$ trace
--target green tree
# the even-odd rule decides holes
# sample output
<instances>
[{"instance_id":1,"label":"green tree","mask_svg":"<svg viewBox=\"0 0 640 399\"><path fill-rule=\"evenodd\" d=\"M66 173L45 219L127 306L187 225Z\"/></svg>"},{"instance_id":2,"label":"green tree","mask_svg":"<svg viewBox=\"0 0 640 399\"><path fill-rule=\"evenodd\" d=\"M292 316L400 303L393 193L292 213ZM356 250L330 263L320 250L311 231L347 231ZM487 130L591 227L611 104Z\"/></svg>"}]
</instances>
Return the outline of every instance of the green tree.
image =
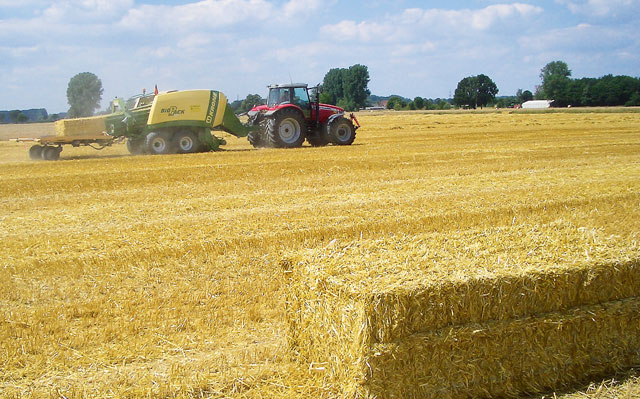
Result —
<instances>
[{"instance_id":1,"label":"green tree","mask_svg":"<svg viewBox=\"0 0 640 399\"><path fill-rule=\"evenodd\" d=\"M398 96L391 96L387 102L387 104L386 108L389 109L399 110L405 107L407 105L406 104L402 98Z\"/></svg>"},{"instance_id":2,"label":"green tree","mask_svg":"<svg viewBox=\"0 0 640 399\"><path fill-rule=\"evenodd\" d=\"M533 100L534 97L532 92L528 90L526 90L518 89L516 93L516 99L515 101L520 104L521 104L525 102Z\"/></svg>"},{"instance_id":3,"label":"green tree","mask_svg":"<svg viewBox=\"0 0 640 399\"><path fill-rule=\"evenodd\" d=\"M17 123L24 123L28 121L30 119L24 113L20 112L17 117Z\"/></svg>"},{"instance_id":4,"label":"green tree","mask_svg":"<svg viewBox=\"0 0 640 399\"><path fill-rule=\"evenodd\" d=\"M481 74L476 77L475 81L477 93L477 105L482 108L495 99L495 97L499 90L494 82L486 75Z\"/></svg>"},{"instance_id":5,"label":"green tree","mask_svg":"<svg viewBox=\"0 0 640 399\"><path fill-rule=\"evenodd\" d=\"M9 114L9 118L11 123L16 123L18 122L18 118L21 113L21 111L17 110L11 110Z\"/></svg>"},{"instance_id":6,"label":"green tree","mask_svg":"<svg viewBox=\"0 0 640 399\"><path fill-rule=\"evenodd\" d=\"M237 111L239 113L247 112L257 105L261 105L265 102L264 101L260 95L256 94L249 94L241 103Z\"/></svg>"},{"instance_id":7,"label":"green tree","mask_svg":"<svg viewBox=\"0 0 640 399\"><path fill-rule=\"evenodd\" d=\"M341 68L335 68L330 70L325 76L323 82L323 91L320 96L320 102L337 105L349 111L356 110L366 106L367 99L371 93L368 89L369 76L368 69L365 65L356 64L347 69Z\"/></svg>"},{"instance_id":8,"label":"green tree","mask_svg":"<svg viewBox=\"0 0 640 399\"><path fill-rule=\"evenodd\" d=\"M494 82L487 76L481 73L480 75L467 77L463 79L459 82L454 95L454 102L457 106L474 108L486 106L491 101L494 99L499 90Z\"/></svg>"},{"instance_id":9,"label":"green tree","mask_svg":"<svg viewBox=\"0 0 640 399\"><path fill-rule=\"evenodd\" d=\"M554 106L565 106L570 103L569 92L568 93L571 73L571 71L566 63L562 61L554 61L547 64L541 70L540 77L542 81L540 89L539 97L543 97L550 100L554 100Z\"/></svg>"},{"instance_id":10,"label":"green tree","mask_svg":"<svg viewBox=\"0 0 640 399\"><path fill-rule=\"evenodd\" d=\"M351 66L343 76L343 94L346 101L346 105L345 109L349 111L354 111L365 107L367 99L370 94L368 87L368 84L370 80L368 69L365 65L356 64L356 65Z\"/></svg>"},{"instance_id":11,"label":"green tree","mask_svg":"<svg viewBox=\"0 0 640 399\"><path fill-rule=\"evenodd\" d=\"M476 77L464 77L458 84L455 90L454 95L454 104L461 107L465 107L476 108L477 100L477 95L474 81Z\"/></svg>"},{"instance_id":12,"label":"green tree","mask_svg":"<svg viewBox=\"0 0 640 399\"><path fill-rule=\"evenodd\" d=\"M419 97L415 97L413 101L414 104L416 109L423 109L425 105L425 102L423 98L418 96Z\"/></svg>"},{"instance_id":13,"label":"green tree","mask_svg":"<svg viewBox=\"0 0 640 399\"><path fill-rule=\"evenodd\" d=\"M640 92L635 92L631 97L627 103L625 103L625 106L640 106Z\"/></svg>"},{"instance_id":14,"label":"green tree","mask_svg":"<svg viewBox=\"0 0 640 399\"><path fill-rule=\"evenodd\" d=\"M323 80L322 91L320 98L321 103L336 105L339 100L344 97L343 85L344 75L347 70L343 68L333 68L326 74Z\"/></svg>"},{"instance_id":15,"label":"green tree","mask_svg":"<svg viewBox=\"0 0 640 399\"><path fill-rule=\"evenodd\" d=\"M84 72L76 75L70 79L67 90L68 103L70 106L68 113L68 117L80 117L91 116L99 106L103 93L102 82L95 74L88 72Z\"/></svg>"}]
</instances>

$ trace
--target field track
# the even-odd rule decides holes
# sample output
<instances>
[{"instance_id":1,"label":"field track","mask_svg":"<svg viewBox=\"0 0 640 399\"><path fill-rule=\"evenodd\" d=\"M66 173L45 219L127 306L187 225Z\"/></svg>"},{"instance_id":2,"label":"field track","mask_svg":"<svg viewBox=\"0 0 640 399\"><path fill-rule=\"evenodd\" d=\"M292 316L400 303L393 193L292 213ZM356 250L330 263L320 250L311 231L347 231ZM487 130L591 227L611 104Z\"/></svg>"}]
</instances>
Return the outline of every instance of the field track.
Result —
<instances>
[{"instance_id":1,"label":"field track","mask_svg":"<svg viewBox=\"0 0 640 399\"><path fill-rule=\"evenodd\" d=\"M424 254L394 252L402 242L429 235L444 240L470 232L516 225L537 227L543 237L546 228L559 224L609 240L617 251L638 260L640 233L640 113L380 113L359 113L361 128L353 146L316 148L253 150L245 140L228 136L225 151L193 155L129 156L123 143L99 152L86 148L65 148L59 162L29 161L25 145L0 141L0 397L220 397L243 398L278 397L334 397L341 389L325 376L322 365L297 364L288 346L285 301L288 262L332 251L342 254L364 247L406 263ZM640 395L640 372L624 370L622 384L608 379L558 393L558 398L631 398ZM523 248L504 249L502 259L518 259ZM19 132L2 127L0 140ZM30 129L14 137L33 135L35 125L20 125ZM541 248L541 252L562 252L563 248Z\"/></svg>"}]
</instances>

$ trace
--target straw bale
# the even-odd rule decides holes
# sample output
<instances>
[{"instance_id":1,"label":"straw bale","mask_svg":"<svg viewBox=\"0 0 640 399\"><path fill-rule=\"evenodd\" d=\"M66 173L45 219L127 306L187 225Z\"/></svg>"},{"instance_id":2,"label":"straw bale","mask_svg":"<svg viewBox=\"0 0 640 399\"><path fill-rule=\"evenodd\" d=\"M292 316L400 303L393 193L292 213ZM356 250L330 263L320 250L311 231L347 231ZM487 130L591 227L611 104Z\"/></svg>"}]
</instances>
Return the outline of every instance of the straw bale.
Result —
<instances>
[{"instance_id":1,"label":"straw bale","mask_svg":"<svg viewBox=\"0 0 640 399\"><path fill-rule=\"evenodd\" d=\"M356 388L360 394L380 398L460 398L508 396L516 397L523 393L534 393L636 364L640 359L640 297L572 309L568 311L527 318L450 327L422 334L416 334L393 343L373 345L365 351L363 360L369 369L364 382Z\"/></svg>"},{"instance_id":2,"label":"straw bale","mask_svg":"<svg viewBox=\"0 0 640 399\"><path fill-rule=\"evenodd\" d=\"M597 231L560 222L544 226L516 226L449 233L446 237L437 233L354 243L307 253L292 269L292 280L288 296L291 347L308 363L328 363L328 373L349 391L358 391L367 386L384 398L383 392L423 392L417 388L429 375L408 381L402 379L414 369L428 369L432 361L415 343L416 337L437 335L443 331L455 332L476 331L479 324L503 344L480 350L491 351L497 359L501 345L523 345L521 351L538 342L524 339L530 334L517 329L526 327L534 331L539 321L529 326L525 320L546 320L551 314L562 330L567 318L603 303L613 303L640 296L640 259L633 234L627 237L609 237ZM581 341L584 335L593 334L584 321L567 335L558 334L554 345L571 347L573 340ZM518 385L512 382L500 383L490 391L501 394L533 389L534 380ZM496 370L487 366L470 375L478 382L478 395ZM539 353L530 353L534 370L544 362L543 347L538 346ZM604 338L600 341L606 350L616 350L617 344ZM631 323L624 332L640 335L638 325ZM566 378L591 373L585 364L580 373L570 374ZM520 337L512 342L499 335L508 333ZM462 356L467 362L472 351L464 349ZM398 353L410 354L414 360L408 360ZM398 381L391 383L388 375L395 375ZM376 372L372 374L373 363L379 364ZM541 340L552 335L546 334L534 339ZM551 386L555 383L548 379L544 386ZM397 363L386 360L389 354ZM376 389L381 384L392 387ZM428 373L439 373L436 367Z\"/></svg>"},{"instance_id":3,"label":"straw bale","mask_svg":"<svg viewBox=\"0 0 640 399\"><path fill-rule=\"evenodd\" d=\"M105 123L106 115L102 115L98 116L72 119L64 119L56 121L54 125L55 127L55 132L56 136L62 137L86 135L99 134L105 131Z\"/></svg>"}]
</instances>

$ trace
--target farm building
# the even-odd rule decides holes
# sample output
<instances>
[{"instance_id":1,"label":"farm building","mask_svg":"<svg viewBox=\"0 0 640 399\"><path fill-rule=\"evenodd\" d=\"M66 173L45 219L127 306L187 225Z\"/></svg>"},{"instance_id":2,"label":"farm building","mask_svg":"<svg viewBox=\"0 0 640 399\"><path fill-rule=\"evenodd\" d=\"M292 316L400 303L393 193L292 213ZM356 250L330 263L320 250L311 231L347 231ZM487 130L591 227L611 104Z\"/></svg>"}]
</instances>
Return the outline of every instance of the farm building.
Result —
<instances>
[{"instance_id":1,"label":"farm building","mask_svg":"<svg viewBox=\"0 0 640 399\"><path fill-rule=\"evenodd\" d=\"M549 108L553 102L555 100L532 100L523 103L522 106L523 109L542 109Z\"/></svg>"}]
</instances>

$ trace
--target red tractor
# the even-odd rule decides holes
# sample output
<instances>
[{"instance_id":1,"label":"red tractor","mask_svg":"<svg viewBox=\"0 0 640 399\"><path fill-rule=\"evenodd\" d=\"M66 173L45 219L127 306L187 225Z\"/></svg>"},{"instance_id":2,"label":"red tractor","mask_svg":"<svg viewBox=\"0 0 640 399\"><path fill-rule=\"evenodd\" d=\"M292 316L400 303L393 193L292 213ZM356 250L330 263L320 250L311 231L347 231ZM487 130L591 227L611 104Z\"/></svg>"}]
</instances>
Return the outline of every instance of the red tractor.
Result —
<instances>
[{"instance_id":1,"label":"red tractor","mask_svg":"<svg viewBox=\"0 0 640 399\"><path fill-rule=\"evenodd\" d=\"M337 145L351 145L355 139L356 131L360 126L353 113L347 118L342 108L333 105L321 104L317 101L320 91L319 87L308 88L306 84L283 84L269 86L269 94L267 104L254 107L248 114L250 123L263 127L248 133L248 140L255 148L262 147L289 148L300 147L306 139L313 146L324 146L330 143Z\"/></svg>"}]
</instances>

